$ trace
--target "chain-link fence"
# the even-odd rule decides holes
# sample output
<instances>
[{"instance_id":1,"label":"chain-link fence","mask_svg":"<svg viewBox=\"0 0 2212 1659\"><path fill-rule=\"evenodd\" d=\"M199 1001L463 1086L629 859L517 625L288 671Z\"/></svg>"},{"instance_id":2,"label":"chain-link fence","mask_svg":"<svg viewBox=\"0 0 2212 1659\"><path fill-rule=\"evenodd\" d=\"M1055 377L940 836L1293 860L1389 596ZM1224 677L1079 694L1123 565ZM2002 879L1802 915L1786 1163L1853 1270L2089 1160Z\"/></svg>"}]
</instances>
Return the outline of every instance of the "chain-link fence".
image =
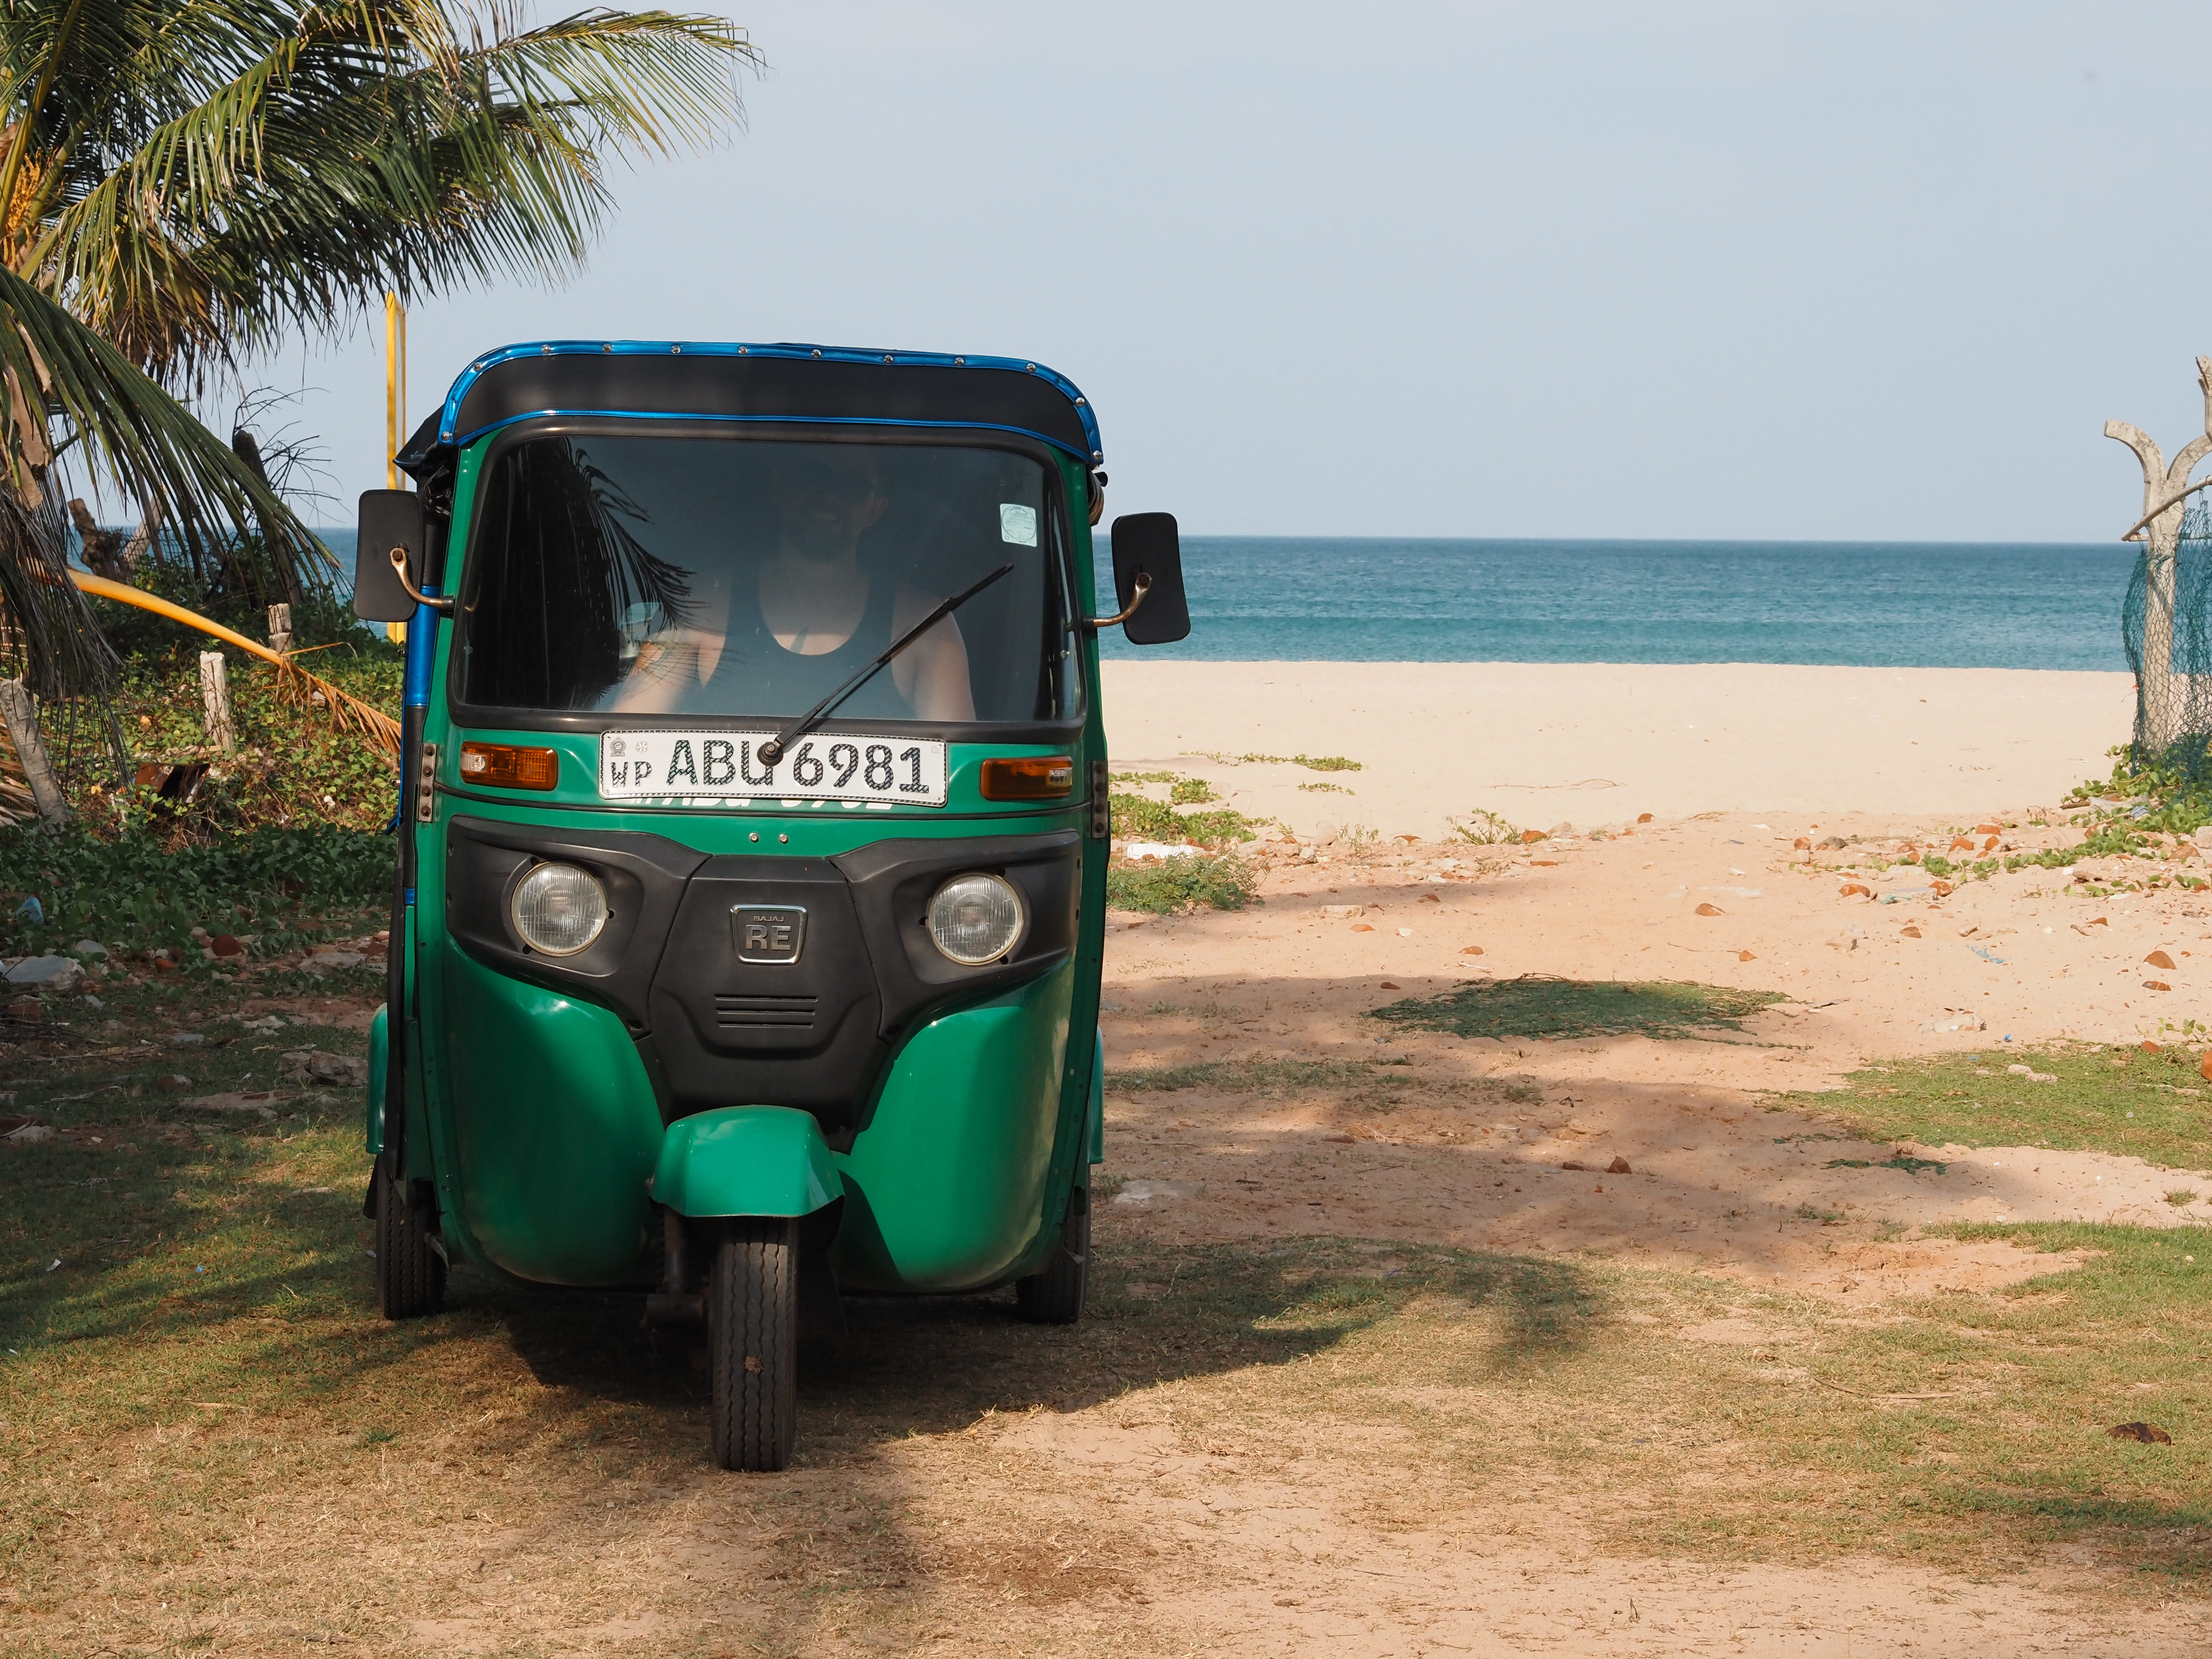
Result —
<instances>
[{"instance_id":1,"label":"chain-link fence","mask_svg":"<svg viewBox=\"0 0 2212 1659\"><path fill-rule=\"evenodd\" d=\"M2146 541L2127 592L2123 612L2124 642L2138 686L2132 751L2136 764L2164 768L2193 779L2212 775L2212 507L2198 502L2187 509L2173 555L2161 559Z\"/></svg>"}]
</instances>

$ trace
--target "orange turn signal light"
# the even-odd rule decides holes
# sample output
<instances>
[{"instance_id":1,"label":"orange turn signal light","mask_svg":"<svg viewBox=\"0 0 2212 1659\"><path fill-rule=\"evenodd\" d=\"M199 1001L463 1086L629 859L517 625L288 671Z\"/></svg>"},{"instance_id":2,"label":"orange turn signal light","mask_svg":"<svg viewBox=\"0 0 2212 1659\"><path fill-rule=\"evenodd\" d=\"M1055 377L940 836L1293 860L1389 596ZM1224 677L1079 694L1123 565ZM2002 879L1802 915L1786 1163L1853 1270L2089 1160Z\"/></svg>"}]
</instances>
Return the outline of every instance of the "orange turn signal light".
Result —
<instances>
[{"instance_id":1,"label":"orange turn signal light","mask_svg":"<svg viewBox=\"0 0 2212 1659\"><path fill-rule=\"evenodd\" d=\"M1023 800L1064 799L1073 793L1074 773L1072 756L991 759L982 763L980 788L984 799L996 800Z\"/></svg>"},{"instance_id":2,"label":"orange turn signal light","mask_svg":"<svg viewBox=\"0 0 2212 1659\"><path fill-rule=\"evenodd\" d=\"M504 788L544 790L556 789L558 781L558 755L553 749L465 742L462 746L459 768L463 781Z\"/></svg>"}]
</instances>

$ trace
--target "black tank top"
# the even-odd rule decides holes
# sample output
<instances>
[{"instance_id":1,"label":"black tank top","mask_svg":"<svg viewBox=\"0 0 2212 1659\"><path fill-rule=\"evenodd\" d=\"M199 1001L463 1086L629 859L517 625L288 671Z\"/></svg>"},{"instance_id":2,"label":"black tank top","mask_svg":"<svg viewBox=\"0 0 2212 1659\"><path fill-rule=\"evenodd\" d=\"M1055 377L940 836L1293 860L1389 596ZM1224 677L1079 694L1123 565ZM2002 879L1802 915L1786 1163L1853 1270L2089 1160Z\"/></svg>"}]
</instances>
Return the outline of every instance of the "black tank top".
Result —
<instances>
[{"instance_id":1,"label":"black tank top","mask_svg":"<svg viewBox=\"0 0 2212 1659\"><path fill-rule=\"evenodd\" d=\"M896 584L880 574L868 577L868 601L851 635L835 650L811 656L781 647L768 626L758 603L757 585L749 616L741 625L734 618L703 701L732 712L788 717L803 714L863 668L890 645ZM912 719L912 708L896 689L896 662L884 666L836 711L836 719Z\"/></svg>"}]
</instances>

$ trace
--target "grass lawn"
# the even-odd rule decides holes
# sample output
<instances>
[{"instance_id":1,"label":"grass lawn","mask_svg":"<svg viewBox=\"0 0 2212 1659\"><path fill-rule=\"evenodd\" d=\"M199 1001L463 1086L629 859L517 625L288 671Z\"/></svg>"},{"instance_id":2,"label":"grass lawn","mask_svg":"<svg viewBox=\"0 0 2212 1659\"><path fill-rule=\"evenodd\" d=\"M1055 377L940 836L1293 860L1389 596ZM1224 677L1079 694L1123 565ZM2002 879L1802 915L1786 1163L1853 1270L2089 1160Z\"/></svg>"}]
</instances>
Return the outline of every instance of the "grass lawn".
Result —
<instances>
[{"instance_id":1,"label":"grass lawn","mask_svg":"<svg viewBox=\"0 0 2212 1659\"><path fill-rule=\"evenodd\" d=\"M2133 1156L2165 1167L2200 1170L2212 1165L2212 1085L2200 1076L2198 1055L2186 1048L2166 1048L2155 1054L2087 1044L2017 1051L2005 1044L1968 1054L1928 1056L1870 1066L1852 1073L1841 1091L1775 1096L1776 1103L1839 1117L1867 1138L1912 1139L1926 1145L2032 1146ZM2021 1065L2055 1080L2039 1083L2008 1069Z\"/></svg>"},{"instance_id":2,"label":"grass lawn","mask_svg":"<svg viewBox=\"0 0 2212 1659\"><path fill-rule=\"evenodd\" d=\"M1441 1031L1467 1038L1530 1036L1563 1040L1595 1036L1634 1034L1667 1041L1742 1030L1741 1021L1765 1006L1789 1000L1781 992L1743 990L1679 981L1578 981L1529 974L1508 980L1472 981L1441 996L1405 999L1371 1011L1371 1018L1414 1029Z\"/></svg>"}]
</instances>

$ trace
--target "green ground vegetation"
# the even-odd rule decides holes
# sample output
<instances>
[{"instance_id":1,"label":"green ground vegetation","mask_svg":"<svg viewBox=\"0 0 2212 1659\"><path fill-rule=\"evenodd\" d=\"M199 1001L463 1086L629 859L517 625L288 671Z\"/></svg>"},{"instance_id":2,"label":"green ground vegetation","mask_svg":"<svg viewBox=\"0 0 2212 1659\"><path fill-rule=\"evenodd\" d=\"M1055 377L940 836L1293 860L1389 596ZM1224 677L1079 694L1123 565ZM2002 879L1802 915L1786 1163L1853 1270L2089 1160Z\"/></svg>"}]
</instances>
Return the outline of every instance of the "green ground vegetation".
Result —
<instances>
[{"instance_id":1,"label":"green ground vegetation","mask_svg":"<svg viewBox=\"0 0 2212 1659\"><path fill-rule=\"evenodd\" d=\"M1109 791L1113 834L1116 838L1194 844L1218 850L1255 840L1267 820L1256 820L1228 807L1200 811L1180 811L1173 791L1189 782L1206 787L1200 781L1177 779L1172 782L1170 799L1165 802L1133 791ZM1213 799L1210 791L1204 794L1183 793L1182 802Z\"/></svg>"},{"instance_id":2,"label":"green ground vegetation","mask_svg":"<svg viewBox=\"0 0 2212 1659\"><path fill-rule=\"evenodd\" d=\"M1789 1000L1784 994L1683 982L1579 981L1532 975L1507 980L1472 981L1443 995L1407 999L1370 1011L1371 1017L1407 1028L1441 1031L1464 1037L1533 1037L1566 1039L1597 1036L1638 1035L1660 1038L1686 1038L1742 1029L1741 1020L1766 1006Z\"/></svg>"},{"instance_id":3,"label":"green ground vegetation","mask_svg":"<svg viewBox=\"0 0 2212 1659\"><path fill-rule=\"evenodd\" d=\"M1923 1145L2029 1146L2133 1156L2164 1167L2201 1168L2212 1159L2212 1086L2200 1076L2198 1054L2179 1045L2147 1054L2139 1048L2069 1045L2020 1050L2002 1043L1979 1051L1888 1061L1851 1073L1840 1090L1775 1096L1771 1103L1835 1117L1869 1139L1910 1139ZM2038 1082L2007 1068L2022 1065L2056 1081Z\"/></svg>"},{"instance_id":4,"label":"green ground vegetation","mask_svg":"<svg viewBox=\"0 0 2212 1659\"><path fill-rule=\"evenodd\" d=\"M261 828L218 838L167 845L150 830L104 838L81 829L50 834L33 830L0 830L0 947L10 955L67 951L88 938L126 957L189 945L192 928L251 939L252 951L264 956L315 939L373 930L390 904L393 854L389 838L362 830L329 826L292 829ZM23 902L38 898L38 921Z\"/></svg>"},{"instance_id":5,"label":"green ground vegetation","mask_svg":"<svg viewBox=\"0 0 2212 1659\"><path fill-rule=\"evenodd\" d=\"M1378 1065L1396 1063L1366 1060L1271 1060L1197 1062L1174 1066L1121 1069L1107 1073L1107 1087L1119 1091L1172 1091L1202 1089L1229 1092L1272 1094L1309 1089L1358 1085L1374 1079Z\"/></svg>"},{"instance_id":6,"label":"green ground vegetation","mask_svg":"<svg viewBox=\"0 0 2212 1659\"><path fill-rule=\"evenodd\" d=\"M284 690L273 666L226 647L235 744L226 751L208 743L198 680L198 654L214 642L185 626L103 602L101 619L126 652L112 697L52 701L41 718L72 811L58 832L30 823L0 830L0 950L10 954L64 951L88 937L126 955L191 945L191 929L247 938L262 955L331 933L362 932L388 904L394 843L383 833L395 811L398 785L392 763L358 731L341 728L301 684ZM332 614L321 617L334 641L299 656L318 676L397 718L404 667L397 646ZM163 781L190 779L188 791L162 794Z\"/></svg>"},{"instance_id":7,"label":"green ground vegetation","mask_svg":"<svg viewBox=\"0 0 2212 1659\"><path fill-rule=\"evenodd\" d=\"M2133 858L2143 865L2140 878L2079 884L2085 896L2102 896L2114 890L2176 886L2194 890L2208 885L2204 874L2160 866L2178 853L2178 842L2212 820L2212 768L2138 763L2125 745L2109 751L2115 763L2108 779L2085 781L2064 803L2068 825L2080 831L2080 838L2063 848L1956 859L1930 851L1911 860L1932 877L1963 881L1984 880L2000 872L2068 867L2083 860ZM2037 819L2035 827L2047 827L2049 820Z\"/></svg>"},{"instance_id":8,"label":"green ground vegetation","mask_svg":"<svg viewBox=\"0 0 2212 1659\"><path fill-rule=\"evenodd\" d=\"M1291 764L1322 772L1364 770L1364 763L1343 756L1311 756L1302 753L1289 757L1255 752L1247 752L1233 756L1208 750L1205 757L1224 764Z\"/></svg>"},{"instance_id":9,"label":"green ground vegetation","mask_svg":"<svg viewBox=\"0 0 2212 1659\"><path fill-rule=\"evenodd\" d=\"M1164 915L1188 913L1201 908L1236 910L1254 901L1258 878L1250 863L1233 854L1184 856L1113 866L1107 872L1107 902L1111 908Z\"/></svg>"},{"instance_id":10,"label":"green ground vegetation","mask_svg":"<svg viewBox=\"0 0 2212 1659\"><path fill-rule=\"evenodd\" d=\"M1108 872L1108 902L1115 908L1162 914L1186 913L1201 908L1236 909L1252 901L1257 888L1257 872L1232 849L1255 840L1266 823L1225 806L1205 811L1183 810L1219 799L1204 780L1173 772L1115 774L1115 781L1166 787L1165 800L1130 789L1109 792L1112 831L1115 838L1194 845L1208 850L1204 854L1115 865Z\"/></svg>"},{"instance_id":11,"label":"green ground vegetation","mask_svg":"<svg viewBox=\"0 0 2212 1659\"><path fill-rule=\"evenodd\" d=\"M1479 845L1494 845L1520 842L1522 830L1500 815L1489 810L1478 808L1472 811L1463 818L1449 819L1453 838L1461 842Z\"/></svg>"},{"instance_id":12,"label":"green ground vegetation","mask_svg":"<svg viewBox=\"0 0 2212 1659\"><path fill-rule=\"evenodd\" d=\"M45 720L75 809L97 830L118 831L155 827L164 841L204 840L248 829L317 824L380 830L391 818L398 796L395 769L385 754L357 732L335 727L330 709L280 690L276 669L242 653L227 650L236 746L226 753L209 745L198 678L198 652L211 641L191 635L127 658L112 711L131 767L118 789L96 709L76 705L59 723L51 712ZM398 647L356 628L328 648L300 653L302 666L397 719L404 666ZM136 785L136 765L147 761L161 765L204 762L210 769L181 807L155 801L155 787Z\"/></svg>"}]
</instances>

